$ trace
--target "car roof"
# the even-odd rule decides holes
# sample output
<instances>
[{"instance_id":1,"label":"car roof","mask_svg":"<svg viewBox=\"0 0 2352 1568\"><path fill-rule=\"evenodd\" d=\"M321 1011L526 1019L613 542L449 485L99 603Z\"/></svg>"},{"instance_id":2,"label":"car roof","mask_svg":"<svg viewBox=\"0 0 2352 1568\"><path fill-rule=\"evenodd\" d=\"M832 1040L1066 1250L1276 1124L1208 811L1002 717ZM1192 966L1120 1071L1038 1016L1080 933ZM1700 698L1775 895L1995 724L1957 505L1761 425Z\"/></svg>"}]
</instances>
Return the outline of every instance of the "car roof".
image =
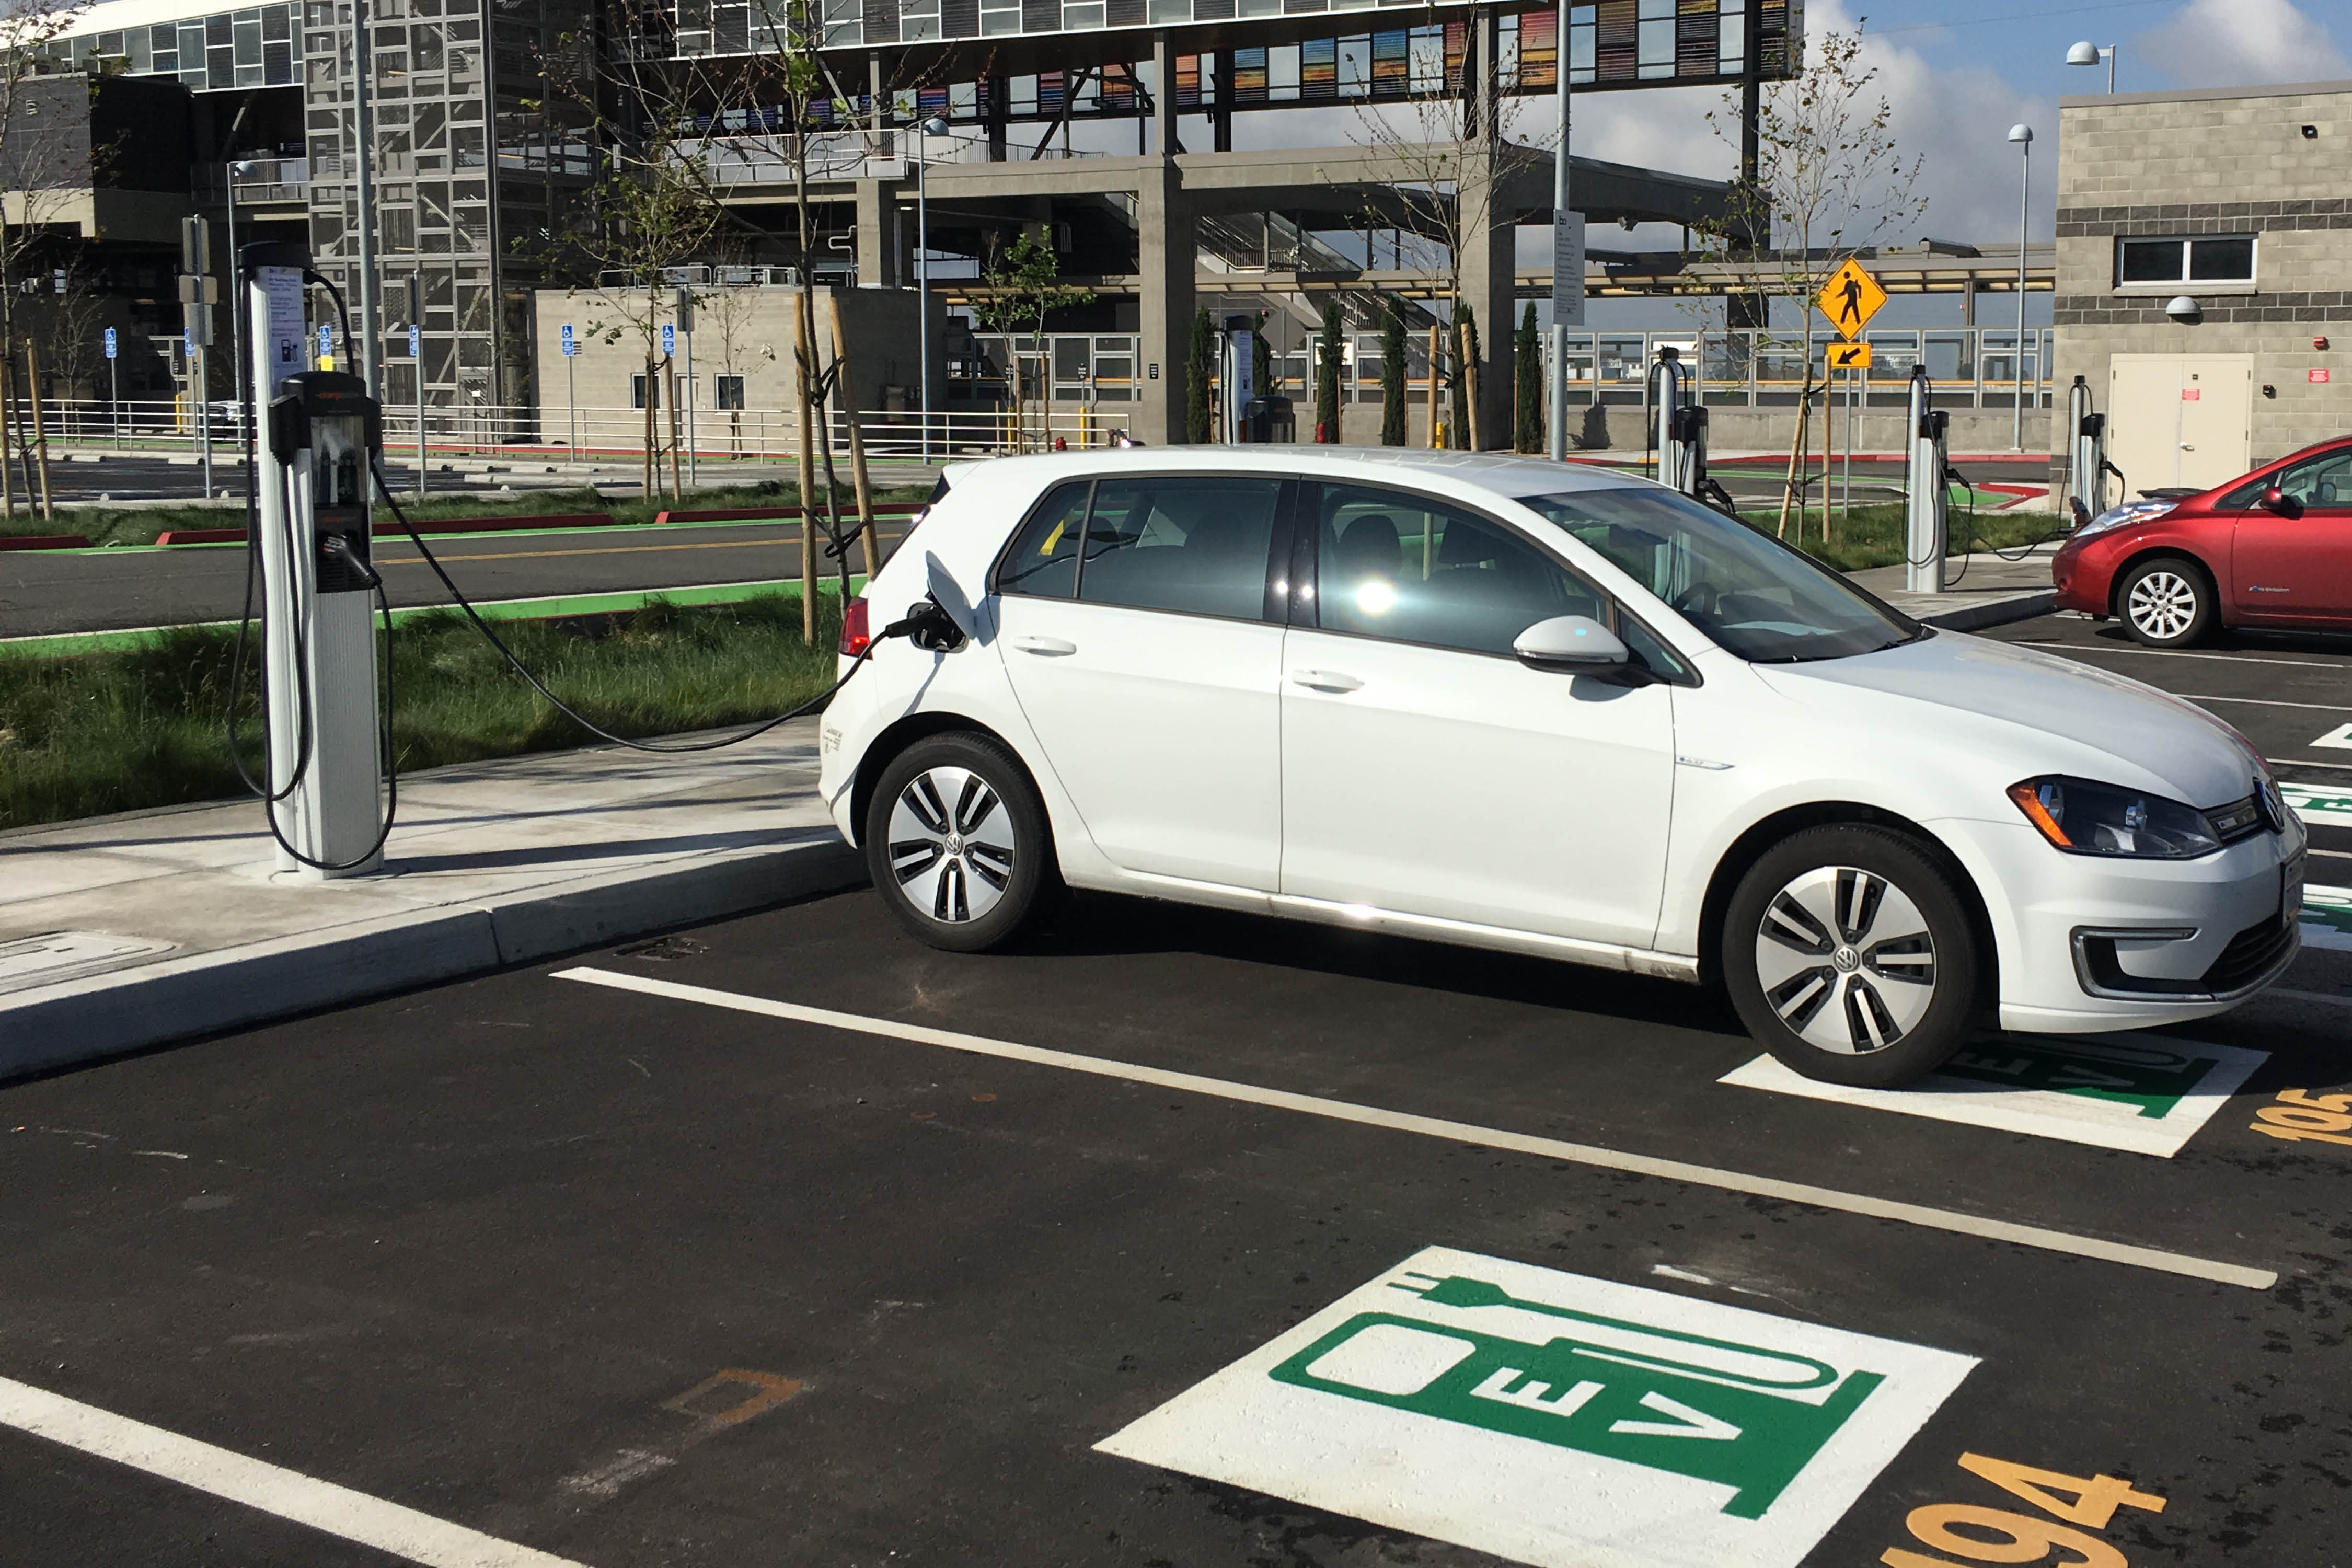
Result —
<instances>
[{"instance_id":1,"label":"car roof","mask_svg":"<svg viewBox=\"0 0 2352 1568\"><path fill-rule=\"evenodd\" d=\"M1006 479L1033 479L1039 489L1067 478L1097 478L1120 472L1258 471L1370 479L1414 478L1463 484L1507 498L1602 489L1650 482L1622 469L1590 462L1557 462L1538 457L1403 448L1282 445L1213 445L1177 447L1113 448L984 459L988 467ZM968 462L949 465L944 473L951 488L982 464Z\"/></svg>"}]
</instances>

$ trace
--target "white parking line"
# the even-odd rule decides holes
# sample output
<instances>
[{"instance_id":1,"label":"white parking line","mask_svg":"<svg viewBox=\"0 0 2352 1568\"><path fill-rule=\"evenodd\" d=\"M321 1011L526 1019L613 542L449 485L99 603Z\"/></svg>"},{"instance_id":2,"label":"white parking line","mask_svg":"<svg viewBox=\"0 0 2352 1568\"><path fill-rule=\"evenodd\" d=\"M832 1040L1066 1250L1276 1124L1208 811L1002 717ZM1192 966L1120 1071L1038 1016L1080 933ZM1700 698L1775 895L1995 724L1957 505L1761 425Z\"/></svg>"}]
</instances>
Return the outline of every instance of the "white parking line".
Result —
<instances>
[{"instance_id":1,"label":"white parking line","mask_svg":"<svg viewBox=\"0 0 2352 1568\"><path fill-rule=\"evenodd\" d=\"M2276 1283L2276 1272L2066 1232L1802 1184L1161 1068L1007 1042L982 1037L583 966L556 972L551 976L670 999L1190 1092L1330 1119L1898 1222L2252 1289L2267 1289Z\"/></svg>"},{"instance_id":2,"label":"white parking line","mask_svg":"<svg viewBox=\"0 0 2352 1568\"><path fill-rule=\"evenodd\" d=\"M2346 666L2315 660L2237 656L2127 647L2094 646L2057 641L2020 640L2011 645L2046 648L2070 653L2091 653L2200 659L2225 662L2238 662L2341 670Z\"/></svg>"},{"instance_id":3,"label":"white parking line","mask_svg":"<svg viewBox=\"0 0 2352 1568\"><path fill-rule=\"evenodd\" d=\"M15 1381L0 1377L0 1424L432 1568L583 1568L582 1564L479 1532L361 1492L312 1478Z\"/></svg>"},{"instance_id":4,"label":"white parking line","mask_svg":"<svg viewBox=\"0 0 2352 1568\"><path fill-rule=\"evenodd\" d=\"M2173 693L2184 700L2200 703L2215 702L2337 712L2352 708L2352 703L2339 703L2321 704L2189 693Z\"/></svg>"}]
</instances>

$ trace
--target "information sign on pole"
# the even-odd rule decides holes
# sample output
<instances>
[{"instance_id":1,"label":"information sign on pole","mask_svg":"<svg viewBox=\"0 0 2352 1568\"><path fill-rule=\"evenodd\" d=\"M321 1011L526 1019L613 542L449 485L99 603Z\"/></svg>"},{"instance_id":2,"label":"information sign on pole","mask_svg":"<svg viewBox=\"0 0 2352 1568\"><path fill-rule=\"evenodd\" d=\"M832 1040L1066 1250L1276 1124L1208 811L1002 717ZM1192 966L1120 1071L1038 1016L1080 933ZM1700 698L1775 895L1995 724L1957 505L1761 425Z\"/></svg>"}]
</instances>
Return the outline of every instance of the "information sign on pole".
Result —
<instances>
[{"instance_id":1,"label":"information sign on pole","mask_svg":"<svg viewBox=\"0 0 2352 1568\"><path fill-rule=\"evenodd\" d=\"M320 324L317 329L317 355L322 365L331 366L331 328L326 324Z\"/></svg>"},{"instance_id":2,"label":"information sign on pole","mask_svg":"<svg viewBox=\"0 0 2352 1568\"><path fill-rule=\"evenodd\" d=\"M111 360L117 358L118 342L117 329L110 327L104 330L103 336L104 354L107 359Z\"/></svg>"},{"instance_id":3,"label":"information sign on pole","mask_svg":"<svg viewBox=\"0 0 2352 1568\"><path fill-rule=\"evenodd\" d=\"M673 323L664 323L660 330L660 341L662 353L667 357L675 353L676 330Z\"/></svg>"},{"instance_id":4,"label":"information sign on pole","mask_svg":"<svg viewBox=\"0 0 2352 1568\"><path fill-rule=\"evenodd\" d=\"M564 357L575 356L577 350L573 324L566 322L562 324L560 330L562 353Z\"/></svg>"},{"instance_id":5,"label":"information sign on pole","mask_svg":"<svg viewBox=\"0 0 2352 1568\"><path fill-rule=\"evenodd\" d=\"M421 360L421 327L412 322L407 329L409 353L412 358Z\"/></svg>"},{"instance_id":6,"label":"information sign on pole","mask_svg":"<svg viewBox=\"0 0 2352 1568\"><path fill-rule=\"evenodd\" d=\"M1871 368L1873 363L1872 346L1863 342L1838 342L1827 345L1828 367L1833 370L1855 370Z\"/></svg>"},{"instance_id":7,"label":"information sign on pole","mask_svg":"<svg viewBox=\"0 0 2352 1568\"><path fill-rule=\"evenodd\" d=\"M1849 257L1828 279L1815 297L1816 306L1842 337L1856 341L1873 316L1886 303L1887 294L1868 271Z\"/></svg>"}]
</instances>

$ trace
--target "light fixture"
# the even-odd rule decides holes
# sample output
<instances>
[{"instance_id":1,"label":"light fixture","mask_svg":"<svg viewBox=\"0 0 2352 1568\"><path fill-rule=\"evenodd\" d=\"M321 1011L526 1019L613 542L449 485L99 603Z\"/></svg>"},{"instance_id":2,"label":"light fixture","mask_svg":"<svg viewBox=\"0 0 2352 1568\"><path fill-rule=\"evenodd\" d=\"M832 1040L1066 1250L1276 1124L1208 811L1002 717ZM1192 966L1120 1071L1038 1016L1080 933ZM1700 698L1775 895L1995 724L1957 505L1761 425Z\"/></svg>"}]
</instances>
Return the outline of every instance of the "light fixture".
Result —
<instances>
[{"instance_id":1,"label":"light fixture","mask_svg":"<svg viewBox=\"0 0 2352 1568\"><path fill-rule=\"evenodd\" d=\"M949 124L942 117L934 116L923 121L920 129L925 135L942 137L947 136L951 132Z\"/></svg>"},{"instance_id":2,"label":"light fixture","mask_svg":"<svg viewBox=\"0 0 2352 1568\"><path fill-rule=\"evenodd\" d=\"M2201 307L2199 300L2189 295L2174 296L2165 304L2165 313L2173 320L2186 323L2196 322L2201 316Z\"/></svg>"},{"instance_id":3,"label":"light fixture","mask_svg":"<svg viewBox=\"0 0 2352 1568\"><path fill-rule=\"evenodd\" d=\"M2011 126L2007 135L2008 142L2014 143L2030 143L2033 139L2033 132L2030 126L2021 123Z\"/></svg>"},{"instance_id":4,"label":"light fixture","mask_svg":"<svg viewBox=\"0 0 2352 1568\"><path fill-rule=\"evenodd\" d=\"M2065 63L2070 66L2095 67L2104 61L2108 67L2107 90L2112 94L2116 89L2115 68L2116 46L2099 46L2089 40L2080 40L2068 48Z\"/></svg>"}]
</instances>

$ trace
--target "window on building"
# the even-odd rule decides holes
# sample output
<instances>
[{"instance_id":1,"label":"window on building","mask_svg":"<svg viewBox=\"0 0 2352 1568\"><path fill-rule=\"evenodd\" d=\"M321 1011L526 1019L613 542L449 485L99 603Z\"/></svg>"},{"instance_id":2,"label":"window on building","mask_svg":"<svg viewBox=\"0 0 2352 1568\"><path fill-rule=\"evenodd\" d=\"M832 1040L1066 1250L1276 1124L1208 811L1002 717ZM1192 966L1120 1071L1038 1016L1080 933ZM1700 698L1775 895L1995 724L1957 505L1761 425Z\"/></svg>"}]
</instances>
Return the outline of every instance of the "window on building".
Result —
<instances>
[{"instance_id":1,"label":"window on building","mask_svg":"<svg viewBox=\"0 0 2352 1568\"><path fill-rule=\"evenodd\" d=\"M899 11L901 42L934 40L941 37L940 0L901 0Z\"/></svg>"},{"instance_id":2,"label":"window on building","mask_svg":"<svg viewBox=\"0 0 2352 1568\"><path fill-rule=\"evenodd\" d=\"M1019 0L982 0L980 10L981 33L984 37L1017 35L1021 29L1022 9Z\"/></svg>"},{"instance_id":3,"label":"window on building","mask_svg":"<svg viewBox=\"0 0 2352 1568\"><path fill-rule=\"evenodd\" d=\"M2116 286L2191 283L2250 283L2254 280L2255 240L2252 236L2218 236L2214 237L2124 238L2117 241Z\"/></svg>"},{"instance_id":4,"label":"window on building","mask_svg":"<svg viewBox=\"0 0 2352 1568\"><path fill-rule=\"evenodd\" d=\"M716 406L722 410L741 410L745 408L745 378L740 374L719 374L715 376L715 388Z\"/></svg>"},{"instance_id":5,"label":"window on building","mask_svg":"<svg viewBox=\"0 0 2352 1568\"><path fill-rule=\"evenodd\" d=\"M645 374L637 373L631 375L631 408L643 409L647 407L648 382ZM656 408L660 407L659 384L657 380L651 384L652 405Z\"/></svg>"}]
</instances>

